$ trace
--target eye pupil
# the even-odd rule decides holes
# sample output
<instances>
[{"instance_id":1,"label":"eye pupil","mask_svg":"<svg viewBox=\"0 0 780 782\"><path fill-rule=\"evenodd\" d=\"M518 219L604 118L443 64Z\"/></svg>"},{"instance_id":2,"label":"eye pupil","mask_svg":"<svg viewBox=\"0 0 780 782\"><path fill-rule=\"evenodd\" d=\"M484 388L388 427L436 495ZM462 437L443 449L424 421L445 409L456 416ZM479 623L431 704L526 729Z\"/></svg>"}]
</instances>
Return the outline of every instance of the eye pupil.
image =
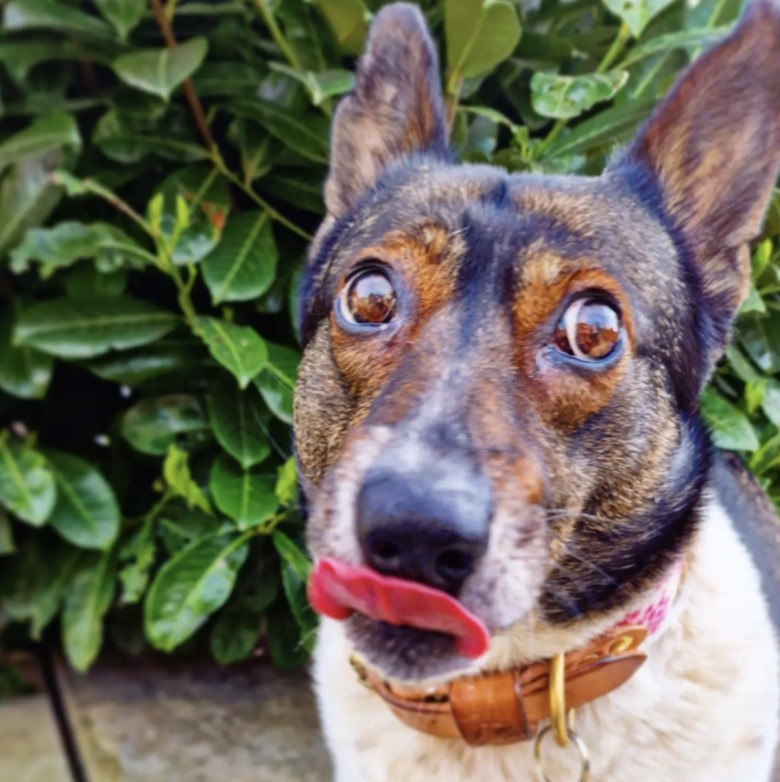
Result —
<instances>
[{"instance_id":1,"label":"eye pupil","mask_svg":"<svg viewBox=\"0 0 780 782\"><path fill-rule=\"evenodd\" d=\"M611 306L601 301L596 300L580 299L570 305L558 326L555 336L556 346L564 352L582 359L597 360L605 358L613 352L618 343L620 335L620 319L616 310Z\"/></svg>"},{"instance_id":2,"label":"eye pupil","mask_svg":"<svg viewBox=\"0 0 780 782\"><path fill-rule=\"evenodd\" d=\"M396 304L395 292L391 282L385 274L375 271L370 271L357 276L348 284L346 292L346 305L347 311L352 320L357 323L380 324L389 322L395 314Z\"/></svg>"}]
</instances>

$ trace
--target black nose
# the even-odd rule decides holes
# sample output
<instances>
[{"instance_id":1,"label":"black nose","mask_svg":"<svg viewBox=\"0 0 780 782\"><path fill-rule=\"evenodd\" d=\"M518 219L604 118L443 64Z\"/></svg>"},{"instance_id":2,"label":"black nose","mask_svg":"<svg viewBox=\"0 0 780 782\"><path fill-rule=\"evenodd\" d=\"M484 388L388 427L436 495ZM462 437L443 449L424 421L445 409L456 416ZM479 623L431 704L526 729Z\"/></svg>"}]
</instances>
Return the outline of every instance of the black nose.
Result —
<instances>
[{"instance_id":1,"label":"black nose","mask_svg":"<svg viewBox=\"0 0 780 782\"><path fill-rule=\"evenodd\" d=\"M363 554L369 566L381 573L420 582L456 595L468 576L473 572L487 545L491 510L490 487L487 477L470 468L443 462L434 468L411 472L400 472L387 468L368 474L358 496L357 509L357 527Z\"/></svg>"}]
</instances>

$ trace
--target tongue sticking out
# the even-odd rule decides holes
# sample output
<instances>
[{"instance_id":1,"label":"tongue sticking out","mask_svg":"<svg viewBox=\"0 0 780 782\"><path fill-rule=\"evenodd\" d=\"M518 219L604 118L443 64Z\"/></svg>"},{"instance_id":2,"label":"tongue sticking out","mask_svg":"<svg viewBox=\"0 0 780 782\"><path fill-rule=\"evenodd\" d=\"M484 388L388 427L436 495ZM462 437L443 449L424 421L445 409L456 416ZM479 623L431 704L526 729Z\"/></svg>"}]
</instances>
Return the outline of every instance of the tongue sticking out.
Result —
<instances>
[{"instance_id":1,"label":"tongue sticking out","mask_svg":"<svg viewBox=\"0 0 780 782\"><path fill-rule=\"evenodd\" d=\"M459 602L444 592L412 581L382 575L366 567L356 567L332 558L322 558L314 565L308 587L309 599L315 611L333 619L344 620L356 611L373 619L395 625L402 625L449 634L455 637L457 653L469 658L476 658L487 652L490 637L485 625Z\"/></svg>"}]
</instances>

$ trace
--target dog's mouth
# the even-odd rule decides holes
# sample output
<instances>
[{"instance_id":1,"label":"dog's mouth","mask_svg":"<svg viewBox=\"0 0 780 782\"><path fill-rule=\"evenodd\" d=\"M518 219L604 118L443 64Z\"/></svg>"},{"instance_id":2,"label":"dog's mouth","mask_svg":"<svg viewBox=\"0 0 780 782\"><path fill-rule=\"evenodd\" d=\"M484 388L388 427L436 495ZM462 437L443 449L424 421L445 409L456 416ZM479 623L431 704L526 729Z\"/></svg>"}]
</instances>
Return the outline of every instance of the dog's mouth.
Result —
<instances>
[{"instance_id":1,"label":"dog's mouth","mask_svg":"<svg viewBox=\"0 0 780 782\"><path fill-rule=\"evenodd\" d=\"M359 624L364 616L391 632L390 626L399 628L400 637L410 636L416 639L438 640L441 644L454 647L455 652L465 658L476 659L488 651L490 635L484 623L453 597L441 591L417 582L383 575L366 567L351 565L336 559L326 557L318 560L313 569L309 583L309 599L316 612L333 619L345 620L356 614Z\"/></svg>"}]
</instances>

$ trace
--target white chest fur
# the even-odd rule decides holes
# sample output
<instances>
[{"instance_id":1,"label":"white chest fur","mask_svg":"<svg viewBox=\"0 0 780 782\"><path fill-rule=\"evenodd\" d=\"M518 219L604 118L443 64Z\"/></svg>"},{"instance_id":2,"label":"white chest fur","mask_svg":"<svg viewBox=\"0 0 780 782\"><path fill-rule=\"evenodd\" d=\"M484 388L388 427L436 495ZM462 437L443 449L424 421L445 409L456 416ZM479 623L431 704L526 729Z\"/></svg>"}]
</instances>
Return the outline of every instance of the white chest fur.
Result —
<instances>
[{"instance_id":1,"label":"white chest fur","mask_svg":"<svg viewBox=\"0 0 780 782\"><path fill-rule=\"evenodd\" d=\"M577 730L591 750L593 782L770 782L778 717L778 658L776 643L755 568L721 506L712 504L686 563L686 577L668 630L645 647L650 658L630 681L613 693L578 710ZM460 741L425 736L399 723L376 694L359 685L348 661L350 651L339 622L324 620L315 655L314 675L323 727L336 769L336 782L529 782L536 780L530 742L503 747L470 748ZM548 773L553 782L575 782L578 765L574 753L561 752L549 741Z\"/></svg>"}]
</instances>

